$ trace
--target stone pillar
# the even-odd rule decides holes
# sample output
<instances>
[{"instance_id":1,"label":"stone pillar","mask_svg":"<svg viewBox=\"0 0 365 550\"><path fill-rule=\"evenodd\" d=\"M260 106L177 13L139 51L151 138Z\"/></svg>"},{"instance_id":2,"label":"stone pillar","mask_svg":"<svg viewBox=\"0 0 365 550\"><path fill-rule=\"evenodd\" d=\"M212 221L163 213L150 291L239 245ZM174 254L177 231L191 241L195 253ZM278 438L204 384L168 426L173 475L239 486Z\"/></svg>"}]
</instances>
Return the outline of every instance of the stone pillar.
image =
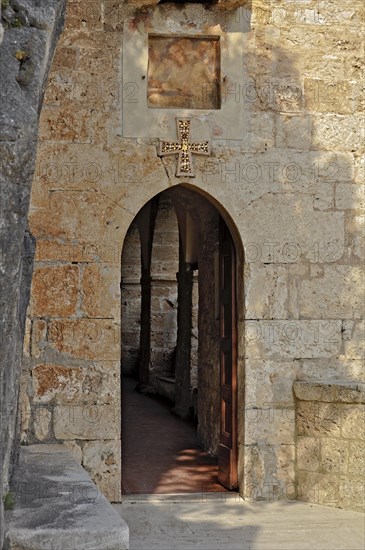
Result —
<instances>
[{"instance_id":1,"label":"stone pillar","mask_svg":"<svg viewBox=\"0 0 365 550\"><path fill-rule=\"evenodd\" d=\"M180 242L179 253L179 273L177 274L178 284L178 324L176 353L175 372L175 405L174 412L183 418L188 417L191 413L190 370L191 348L192 318L193 271L190 264L185 262L183 248Z\"/></svg>"},{"instance_id":2,"label":"stone pillar","mask_svg":"<svg viewBox=\"0 0 365 550\"><path fill-rule=\"evenodd\" d=\"M199 309L198 304L199 300L198 283L199 285L198 271L195 271L193 277L192 300L192 318L191 341L190 366L190 388L192 399L192 405L194 413L194 416L197 416L197 403L198 381L198 359L199 361L198 352L199 337L198 324L198 313Z\"/></svg>"},{"instance_id":3,"label":"stone pillar","mask_svg":"<svg viewBox=\"0 0 365 550\"><path fill-rule=\"evenodd\" d=\"M158 207L158 199L152 199L140 213L137 218L137 223L139 231L141 244L141 318L140 345L140 357L138 369L138 376L140 388L149 384L150 357L151 355L151 266L153 238Z\"/></svg>"},{"instance_id":4,"label":"stone pillar","mask_svg":"<svg viewBox=\"0 0 365 550\"><path fill-rule=\"evenodd\" d=\"M151 286L150 265L146 268L142 268L141 283L141 320L140 343L140 355L138 371L138 377L140 385L148 385L149 381L149 372L151 348L150 344L151 336Z\"/></svg>"}]
</instances>

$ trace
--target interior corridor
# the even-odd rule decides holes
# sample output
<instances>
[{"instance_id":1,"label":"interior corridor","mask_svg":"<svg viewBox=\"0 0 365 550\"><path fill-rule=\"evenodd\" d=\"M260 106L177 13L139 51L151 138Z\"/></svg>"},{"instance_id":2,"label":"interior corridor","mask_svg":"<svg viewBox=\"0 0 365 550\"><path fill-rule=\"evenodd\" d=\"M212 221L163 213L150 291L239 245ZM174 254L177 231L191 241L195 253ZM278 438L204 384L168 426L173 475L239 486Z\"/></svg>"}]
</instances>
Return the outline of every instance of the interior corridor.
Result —
<instances>
[{"instance_id":1,"label":"interior corridor","mask_svg":"<svg viewBox=\"0 0 365 550\"><path fill-rule=\"evenodd\" d=\"M153 396L146 396L134 391L136 381L128 377L123 377L122 393L122 495L135 494L163 494L186 493L226 492L225 488L218 483L217 478L218 471L217 460L198 446L196 430L193 424L183 421L169 412L169 407L160 399Z\"/></svg>"}]
</instances>

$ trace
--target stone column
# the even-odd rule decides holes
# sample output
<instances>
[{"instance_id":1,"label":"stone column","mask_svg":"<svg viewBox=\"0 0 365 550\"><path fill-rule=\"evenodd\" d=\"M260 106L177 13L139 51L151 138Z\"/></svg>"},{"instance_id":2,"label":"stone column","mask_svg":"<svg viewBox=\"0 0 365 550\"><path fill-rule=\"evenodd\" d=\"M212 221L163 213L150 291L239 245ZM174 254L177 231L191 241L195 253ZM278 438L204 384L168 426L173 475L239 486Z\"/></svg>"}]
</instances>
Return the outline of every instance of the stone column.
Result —
<instances>
[{"instance_id":1,"label":"stone column","mask_svg":"<svg viewBox=\"0 0 365 550\"><path fill-rule=\"evenodd\" d=\"M190 371L191 347L192 317L192 301L193 279L193 271L190 264L185 262L183 248L180 241L179 254L179 273L177 274L178 284L178 316L177 320L178 324L177 339L175 370L175 405L174 412L183 418L188 417L191 413Z\"/></svg>"},{"instance_id":2,"label":"stone column","mask_svg":"<svg viewBox=\"0 0 365 550\"><path fill-rule=\"evenodd\" d=\"M140 343L140 357L138 371L139 385L148 385L149 381L150 350L151 330L151 284L150 265L146 268L142 268L141 283L141 320Z\"/></svg>"}]
</instances>

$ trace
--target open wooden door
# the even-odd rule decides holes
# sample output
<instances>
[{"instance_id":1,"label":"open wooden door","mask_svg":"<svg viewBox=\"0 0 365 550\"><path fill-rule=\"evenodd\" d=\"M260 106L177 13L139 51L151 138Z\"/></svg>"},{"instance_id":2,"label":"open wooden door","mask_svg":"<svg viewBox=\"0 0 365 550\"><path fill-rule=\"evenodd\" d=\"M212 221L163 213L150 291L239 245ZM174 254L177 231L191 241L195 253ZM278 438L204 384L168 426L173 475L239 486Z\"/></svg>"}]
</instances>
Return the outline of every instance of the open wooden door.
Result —
<instances>
[{"instance_id":1,"label":"open wooden door","mask_svg":"<svg viewBox=\"0 0 365 550\"><path fill-rule=\"evenodd\" d=\"M237 375L237 302L236 279L236 257L234 243L230 232L224 220L220 218L219 280L220 340L220 383L221 387L220 406L220 442L218 450L218 481L229 490L237 488Z\"/></svg>"}]
</instances>

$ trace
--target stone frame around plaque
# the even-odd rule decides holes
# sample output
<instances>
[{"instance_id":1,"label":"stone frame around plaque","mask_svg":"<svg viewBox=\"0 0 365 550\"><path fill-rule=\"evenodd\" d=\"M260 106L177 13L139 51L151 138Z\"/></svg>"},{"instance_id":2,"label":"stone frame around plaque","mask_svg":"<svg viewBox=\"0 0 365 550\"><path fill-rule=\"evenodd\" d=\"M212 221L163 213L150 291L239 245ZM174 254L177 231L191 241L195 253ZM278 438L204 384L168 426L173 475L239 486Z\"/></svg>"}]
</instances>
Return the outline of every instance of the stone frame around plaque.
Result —
<instances>
[{"instance_id":1,"label":"stone frame around plaque","mask_svg":"<svg viewBox=\"0 0 365 550\"><path fill-rule=\"evenodd\" d=\"M123 97L121 113L122 137L175 139L175 117L189 117L200 121L205 128L202 134L195 133L195 140L208 138L206 126L209 126L209 135L214 139L241 139L243 135L243 98L239 90L243 90L244 74L243 67L244 42L247 38L248 27L246 21L236 18L234 12L225 18L225 26L219 25L219 13L210 12L207 21L207 13L203 6L190 3L183 12L170 4L169 13L169 21L166 21L166 8L158 6L148 13L136 14L125 21L123 37L123 59L122 64L123 86ZM177 93L177 106L170 104L151 105L149 98L149 40L154 37L160 37L172 43L184 40L189 41L197 39L219 43L220 64L217 87L218 101L209 105L210 108L197 108L186 106ZM200 103L199 107L206 107Z\"/></svg>"}]
</instances>

